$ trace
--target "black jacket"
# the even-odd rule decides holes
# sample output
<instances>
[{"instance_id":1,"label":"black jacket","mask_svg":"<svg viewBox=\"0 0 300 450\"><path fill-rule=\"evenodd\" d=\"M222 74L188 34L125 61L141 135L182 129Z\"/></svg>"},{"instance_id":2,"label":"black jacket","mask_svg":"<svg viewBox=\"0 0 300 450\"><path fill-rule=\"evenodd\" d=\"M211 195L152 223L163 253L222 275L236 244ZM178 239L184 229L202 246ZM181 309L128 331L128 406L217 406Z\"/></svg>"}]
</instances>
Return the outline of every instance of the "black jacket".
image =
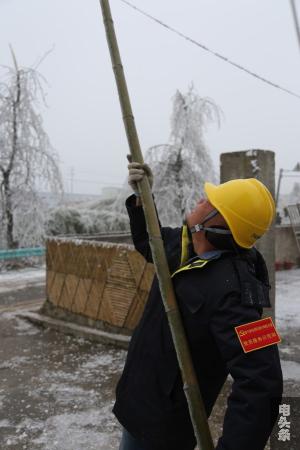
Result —
<instances>
[{"instance_id":1,"label":"black jacket","mask_svg":"<svg viewBox=\"0 0 300 450\"><path fill-rule=\"evenodd\" d=\"M208 417L229 372L234 380L224 420L222 437L218 441L217 450L263 450L275 422L282 393L282 375L277 346L273 345L245 354L233 327L260 319L262 311L261 306L266 280L259 280L258 268L259 256L257 251L244 251L242 276L237 269L236 256L231 253L223 253L219 259L212 260L202 268L183 271L174 275L173 282L206 411ZM145 450L192 450L196 444L175 352L157 281L155 276L143 315L132 336L124 369L116 390L116 401L113 411L120 422L141 444ZM142 207L133 206L134 197L129 197L126 203L129 215L134 246L148 261L152 261ZM171 273L179 267L181 254L181 229L161 228ZM245 282L248 286L246 292L242 290ZM252 295L246 295L250 288Z\"/></svg>"}]
</instances>

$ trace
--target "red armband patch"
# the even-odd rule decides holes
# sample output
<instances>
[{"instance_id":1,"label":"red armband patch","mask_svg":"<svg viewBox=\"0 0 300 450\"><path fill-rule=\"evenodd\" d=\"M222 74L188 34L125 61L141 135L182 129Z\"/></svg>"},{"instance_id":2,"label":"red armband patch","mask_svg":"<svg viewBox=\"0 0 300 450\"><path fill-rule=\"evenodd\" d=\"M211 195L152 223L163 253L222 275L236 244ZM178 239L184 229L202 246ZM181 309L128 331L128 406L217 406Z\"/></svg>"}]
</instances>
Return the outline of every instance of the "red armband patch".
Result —
<instances>
[{"instance_id":1,"label":"red armband patch","mask_svg":"<svg viewBox=\"0 0 300 450\"><path fill-rule=\"evenodd\" d=\"M236 332L244 352L247 353L261 348L281 342L281 339L273 323L271 317L263 319L237 326L235 329Z\"/></svg>"}]
</instances>

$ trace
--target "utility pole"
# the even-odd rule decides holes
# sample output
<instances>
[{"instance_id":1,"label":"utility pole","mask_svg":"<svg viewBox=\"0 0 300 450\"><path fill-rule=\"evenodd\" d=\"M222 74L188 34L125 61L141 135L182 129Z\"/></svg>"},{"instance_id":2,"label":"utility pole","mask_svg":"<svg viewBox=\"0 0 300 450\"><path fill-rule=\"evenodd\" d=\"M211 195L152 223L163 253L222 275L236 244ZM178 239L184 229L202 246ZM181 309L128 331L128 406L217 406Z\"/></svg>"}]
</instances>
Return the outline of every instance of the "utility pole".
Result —
<instances>
[{"instance_id":1,"label":"utility pole","mask_svg":"<svg viewBox=\"0 0 300 450\"><path fill-rule=\"evenodd\" d=\"M299 51L300 49L300 29L298 17L296 7L295 0L290 0L290 1L292 12L293 17L296 31L299 47Z\"/></svg>"},{"instance_id":2,"label":"utility pole","mask_svg":"<svg viewBox=\"0 0 300 450\"><path fill-rule=\"evenodd\" d=\"M73 165L70 169L70 193L73 194L74 192L74 169Z\"/></svg>"},{"instance_id":3,"label":"utility pole","mask_svg":"<svg viewBox=\"0 0 300 450\"><path fill-rule=\"evenodd\" d=\"M276 208L278 207L278 203L280 190L280 187L283 174L283 170L281 167L279 174L279 176L277 185L277 189L275 202Z\"/></svg>"}]
</instances>

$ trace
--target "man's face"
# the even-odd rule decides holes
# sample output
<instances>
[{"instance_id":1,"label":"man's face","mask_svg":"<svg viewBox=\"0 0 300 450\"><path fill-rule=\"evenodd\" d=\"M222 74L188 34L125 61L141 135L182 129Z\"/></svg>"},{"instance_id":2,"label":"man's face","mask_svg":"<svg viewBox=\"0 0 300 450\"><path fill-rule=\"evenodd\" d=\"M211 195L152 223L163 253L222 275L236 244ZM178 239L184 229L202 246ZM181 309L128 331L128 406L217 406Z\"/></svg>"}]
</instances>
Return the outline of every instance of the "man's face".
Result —
<instances>
[{"instance_id":1,"label":"man's face","mask_svg":"<svg viewBox=\"0 0 300 450\"><path fill-rule=\"evenodd\" d=\"M189 228L197 224L202 223L202 222L205 218L214 208L212 204L205 198L201 198L197 203L195 207L191 212L186 215L186 218L187 224Z\"/></svg>"}]
</instances>

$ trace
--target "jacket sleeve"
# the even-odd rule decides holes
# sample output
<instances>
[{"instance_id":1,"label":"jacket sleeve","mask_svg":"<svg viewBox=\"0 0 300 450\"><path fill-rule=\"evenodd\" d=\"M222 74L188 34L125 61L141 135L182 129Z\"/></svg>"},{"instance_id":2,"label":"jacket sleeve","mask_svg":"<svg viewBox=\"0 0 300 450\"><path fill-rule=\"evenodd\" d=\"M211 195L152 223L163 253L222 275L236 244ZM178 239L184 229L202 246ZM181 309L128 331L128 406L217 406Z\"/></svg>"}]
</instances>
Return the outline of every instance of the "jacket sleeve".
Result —
<instances>
[{"instance_id":1,"label":"jacket sleeve","mask_svg":"<svg viewBox=\"0 0 300 450\"><path fill-rule=\"evenodd\" d=\"M147 262L152 263L153 262L149 240L149 236L147 230L146 223L142 206L135 206L136 197L133 195L126 199L126 206L129 217L132 238L135 249L145 258ZM164 244L167 255L166 257L177 254L179 242L178 237L180 234L180 228L161 227L160 223L159 223ZM169 262L170 265L170 258L168 258Z\"/></svg>"},{"instance_id":2,"label":"jacket sleeve","mask_svg":"<svg viewBox=\"0 0 300 450\"><path fill-rule=\"evenodd\" d=\"M258 309L241 304L238 294L231 294L221 301L218 308L212 317L211 330L215 341L233 379L232 390L229 396L223 426L223 433L215 450L263 450L270 435L278 414L278 406L281 402L282 392L282 375L277 344L250 352L244 353L234 328L239 325L261 319Z\"/></svg>"}]
</instances>

